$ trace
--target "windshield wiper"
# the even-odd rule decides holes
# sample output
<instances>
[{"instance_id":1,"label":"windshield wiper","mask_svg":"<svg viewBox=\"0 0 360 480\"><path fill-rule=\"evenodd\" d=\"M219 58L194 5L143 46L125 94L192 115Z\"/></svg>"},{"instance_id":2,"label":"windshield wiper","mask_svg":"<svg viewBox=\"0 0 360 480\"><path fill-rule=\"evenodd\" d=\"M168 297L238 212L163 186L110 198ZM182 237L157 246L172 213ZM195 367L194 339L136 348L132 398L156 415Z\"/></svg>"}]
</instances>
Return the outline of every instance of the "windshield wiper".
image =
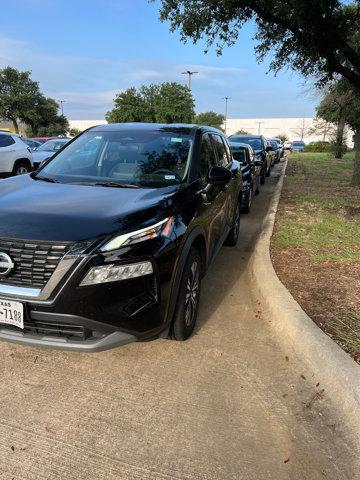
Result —
<instances>
[{"instance_id":1,"label":"windshield wiper","mask_svg":"<svg viewBox=\"0 0 360 480\"><path fill-rule=\"evenodd\" d=\"M38 176L37 175L33 177L36 180L38 180L51 183L60 183L59 181L53 178L48 177Z\"/></svg>"},{"instance_id":2,"label":"windshield wiper","mask_svg":"<svg viewBox=\"0 0 360 480\"><path fill-rule=\"evenodd\" d=\"M136 189L141 188L137 185L133 184L129 184L113 182L97 182L91 185L98 186L108 187L121 188L131 188Z\"/></svg>"}]
</instances>

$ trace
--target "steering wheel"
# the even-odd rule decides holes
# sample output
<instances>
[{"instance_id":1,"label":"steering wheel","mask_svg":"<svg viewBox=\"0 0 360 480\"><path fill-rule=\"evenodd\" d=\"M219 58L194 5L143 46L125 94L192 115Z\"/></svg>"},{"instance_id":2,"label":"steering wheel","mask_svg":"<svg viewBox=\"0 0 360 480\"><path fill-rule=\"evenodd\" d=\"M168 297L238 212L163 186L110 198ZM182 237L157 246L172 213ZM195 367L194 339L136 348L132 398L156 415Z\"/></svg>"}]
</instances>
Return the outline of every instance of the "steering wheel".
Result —
<instances>
[{"instance_id":1,"label":"steering wheel","mask_svg":"<svg viewBox=\"0 0 360 480\"><path fill-rule=\"evenodd\" d=\"M167 169L159 169L155 171L154 170L153 174L168 174L175 177L175 179L179 181L180 182L182 182L182 178L175 172L171 170Z\"/></svg>"}]
</instances>

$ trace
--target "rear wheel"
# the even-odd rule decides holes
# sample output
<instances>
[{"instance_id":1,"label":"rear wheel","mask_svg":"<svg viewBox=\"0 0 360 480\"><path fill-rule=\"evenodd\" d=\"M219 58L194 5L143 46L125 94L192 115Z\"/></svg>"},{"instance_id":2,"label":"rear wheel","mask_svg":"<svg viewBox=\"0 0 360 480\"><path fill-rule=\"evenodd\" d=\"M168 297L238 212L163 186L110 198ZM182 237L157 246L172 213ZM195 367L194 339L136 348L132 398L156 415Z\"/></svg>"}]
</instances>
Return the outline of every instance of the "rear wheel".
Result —
<instances>
[{"instance_id":1,"label":"rear wheel","mask_svg":"<svg viewBox=\"0 0 360 480\"><path fill-rule=\"evenodd\" d=\"M192 248L186 261L180 284L176 308L173 323L170 332L169 337L179 341L183 341L189 338L195 327L198 311L200 297L202 264L200 254L196 248Z\"/></svg>"},{"instance_id":2,"label":"rear wheel","mask_svg":"<svg viewBox=\"0 0 360 480\"><path fill-rule=\"evenodd\" d=\"M13 175L21 175L29 173L31 171L30 166L27 161L17 161L14 166L13 173Z\"/></svg>"},{"instance_id":3,"label":"rear wheel","mask_svg":"<svg viewBox=\"0 0 360 480\"><path fill-rule=\"evenodd\" d=\"M240 205L238 202L237 204L235 213L232 227L224 243L224 245L232 247L236 245L238 241L240 228Z\"/></svg>"}]
</instances>

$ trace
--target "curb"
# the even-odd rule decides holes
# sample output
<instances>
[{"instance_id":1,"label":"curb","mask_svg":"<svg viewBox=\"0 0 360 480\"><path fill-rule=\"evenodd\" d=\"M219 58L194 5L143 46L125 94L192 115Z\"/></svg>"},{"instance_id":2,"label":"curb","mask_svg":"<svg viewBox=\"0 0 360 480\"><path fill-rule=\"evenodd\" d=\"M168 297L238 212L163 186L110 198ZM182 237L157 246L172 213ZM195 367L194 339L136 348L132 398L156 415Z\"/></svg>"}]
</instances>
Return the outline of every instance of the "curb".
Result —
<instances>
[{"instance_id":1,"label":"curb","mask_svg":"<svg viewBox=\"0 0 360 480\"><path fill-rule=\"evenodd\" d=\"M355 431L360 432L360 368L337 344L320 329L302 309L278 278L273 266L270 255L270 242L274 226L276 213L280 198L287 161L285 161L283 167L280 178L262 226L261 232L250 261L250 274L257 292L272 318L271 326L275 329L280 342L293 348L299 355L303 357L308 367L314 372L337 407L350 422Z\"/></svg>"}]
</instances>

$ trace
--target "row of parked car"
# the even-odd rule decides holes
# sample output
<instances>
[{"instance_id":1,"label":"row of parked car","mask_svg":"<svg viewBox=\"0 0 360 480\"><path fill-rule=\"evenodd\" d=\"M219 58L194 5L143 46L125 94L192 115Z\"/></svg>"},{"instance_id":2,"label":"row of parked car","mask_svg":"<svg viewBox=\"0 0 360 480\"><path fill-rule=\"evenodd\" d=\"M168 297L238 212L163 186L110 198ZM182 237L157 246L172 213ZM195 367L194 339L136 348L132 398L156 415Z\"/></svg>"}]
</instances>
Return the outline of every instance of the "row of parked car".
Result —
<instances>
[{"instance_id":1,"label":"row of parked car","mask_svg":"<svg viewBox=\"0 0 360 480\"><path fill-rule=\"evenodd\" d=\"M70 138L57 137L27 138L20 137L19 135L6 131L0 131L0 177L5 177L25 174L37 169L42 162L54 154L68 142Z\"/></svg>"},{"instance_id":2,"label":"row of parked car","mask_svg":"<svg viewBox=\"0 0 360 480\"><path fill-rule=\"evenodd\" d=\"M198 312L202 278L223 244L234 248L239 238L241 211L249 212L252 200L285 152L279 139L267 139L260 135L234 135L227 139L223 132L210 126L139 124L103 125L91 128L64 145L29 175L18 175L0 182L0 339L26 344L82 351L98 351L132 342L169 337L176 340L186 340L194 330ZM1 134L0 138L13 139L12 145L22 142L18 136Z\"/></svg>"}]
</instances>

